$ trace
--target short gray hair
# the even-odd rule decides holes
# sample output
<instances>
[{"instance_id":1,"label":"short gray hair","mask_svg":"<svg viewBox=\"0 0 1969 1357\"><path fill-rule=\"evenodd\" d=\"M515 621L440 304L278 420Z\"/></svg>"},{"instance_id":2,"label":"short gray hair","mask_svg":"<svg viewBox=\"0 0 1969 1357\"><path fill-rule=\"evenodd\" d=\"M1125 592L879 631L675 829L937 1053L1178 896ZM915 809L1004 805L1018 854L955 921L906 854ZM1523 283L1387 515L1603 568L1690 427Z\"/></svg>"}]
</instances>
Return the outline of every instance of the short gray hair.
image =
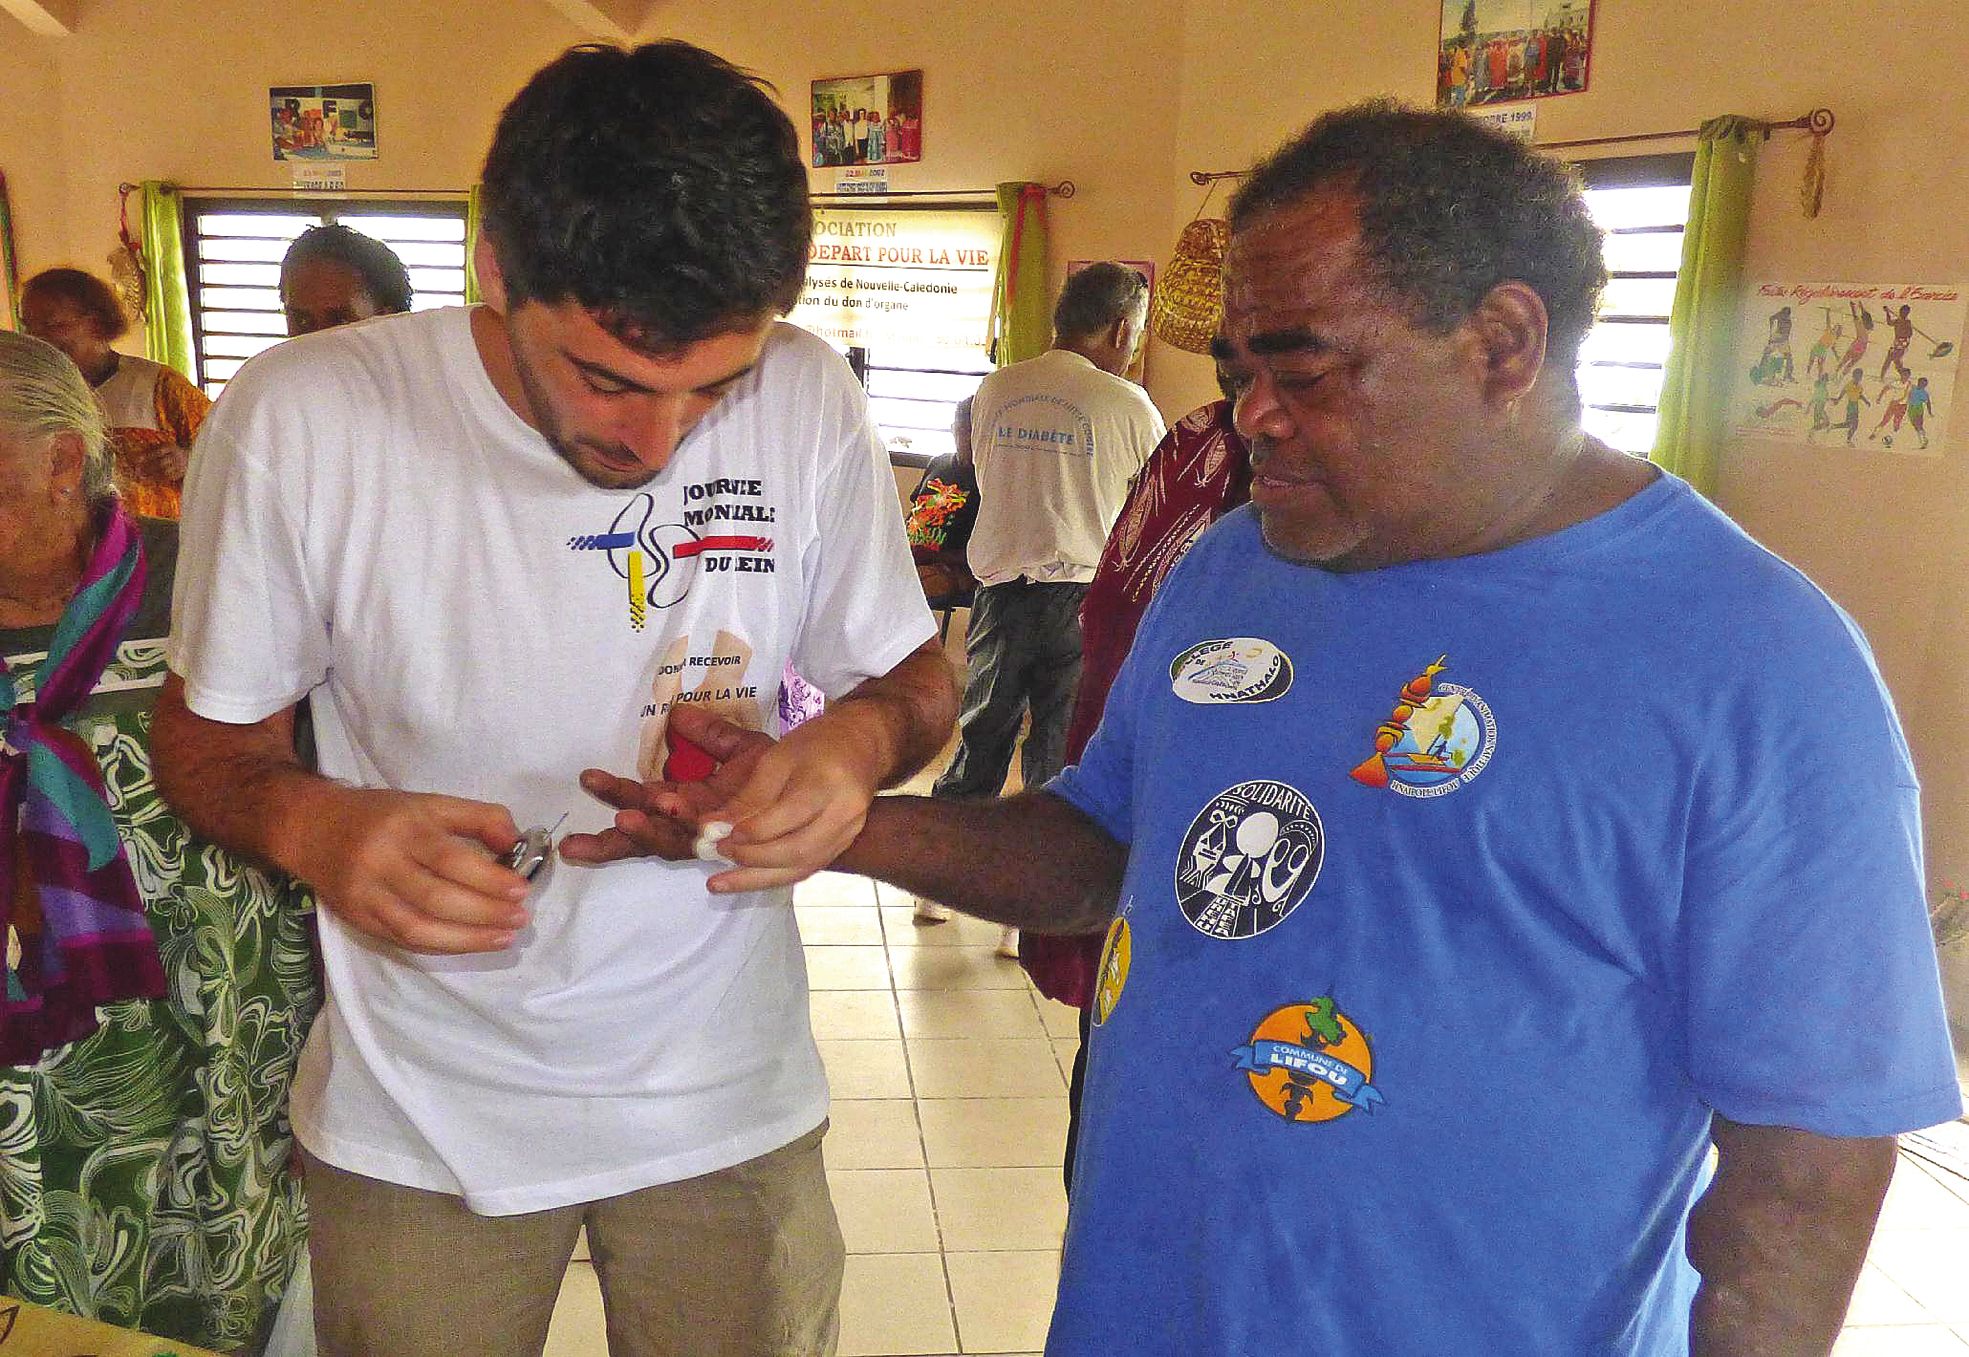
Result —
<instances>
[{"instance_id":1,"label":"short gray hair","mask_svg":"<svg viewBox=\"0 0 1969 1357\"><path fill-rule=\"evenodd\" d=\"M16 332L0 331L0 427L32 440L48 439L62 433L78 434L84 445L83 490L89 503L100 503L115 494L105 418L81 371L62 351L43 341Z\"/></svg>"},{"instance_id":2,"label":"short gray hair","mask_svg":"<svg viewBox=\"0 0 1969 1357\"><path fill-rule=\"evenodd\" d=\"M1062 339L1079 339L1102 332L1117 322L1131 318L1146 304L1149 284L1140 272L1117 263L1099 262L1082 269L1067 280L1057 299L1053 317L1055 334Z\"/></svg>"}]
</instances>

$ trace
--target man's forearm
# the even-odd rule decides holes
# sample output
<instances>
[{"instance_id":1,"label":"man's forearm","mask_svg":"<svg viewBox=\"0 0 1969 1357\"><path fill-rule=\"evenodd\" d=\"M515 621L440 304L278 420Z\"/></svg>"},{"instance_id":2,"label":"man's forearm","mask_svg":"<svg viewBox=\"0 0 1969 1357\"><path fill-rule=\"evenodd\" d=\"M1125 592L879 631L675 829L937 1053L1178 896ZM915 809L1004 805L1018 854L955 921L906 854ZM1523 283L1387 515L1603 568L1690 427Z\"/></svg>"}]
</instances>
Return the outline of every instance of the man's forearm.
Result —
<instances>
[{"instance_id":1,"label":"man's forearm","mask_svg":"<svg viewBox=\"0 0 1969 1357\"><path fill-rule=\"evenodd\" d=\"M1689 1218L1688 1253L1702 1278L1691 1321L1691 1357L1826 1357L1839 1334L1893 1169L1896 1143L1891 1139L1833 1139L1787 1128L1738 1125L1718 1117L1713 1130L1719 1153L1718 1175Z\"/></svg>"},{"instance_id":2,"label":"man's forearm","mask_svg":"<svg viewBox=\"0 0 1969 1357\"><path fill-rule=\"evenodd\" d=\"M838 870L871 876L991 921L1037 932L1070 934L1099 931L1114 911L1128 852L1086 815L1056 796L1034 791L1004 800L964 801L898 796L877 797L861 834L835 865Z\"/></svg>"},{"instance_id":3,"label":"man's forearm","mask_svg":"<svg viewBox=\"0 0 1969 1357\"><path fill-rule=\"evenodd\" d=\"M856 722L860 733L870 742L882 773L879 786L895 786L921 770L942 749L954 725L957 701L954 680L940 644L931 640L884 675L864 682L829 707L821 718Z\"/></svg>"},{"instance_id":4,"label":"man's forearm","mask_svg":"<svg viewBox=\"0 0 1969 1357\"><path fill-rule=\"evenodd\" d=\"M201 718L185 706L182 681L172 675L159 698L151 734L154 772L161 794L186 824L201 836L245 858L290 874L301 875L297 850L310 822L344 788L303 768L294 752L292 713L253 725L233 725Z\"/></svg>"}]
</instances>

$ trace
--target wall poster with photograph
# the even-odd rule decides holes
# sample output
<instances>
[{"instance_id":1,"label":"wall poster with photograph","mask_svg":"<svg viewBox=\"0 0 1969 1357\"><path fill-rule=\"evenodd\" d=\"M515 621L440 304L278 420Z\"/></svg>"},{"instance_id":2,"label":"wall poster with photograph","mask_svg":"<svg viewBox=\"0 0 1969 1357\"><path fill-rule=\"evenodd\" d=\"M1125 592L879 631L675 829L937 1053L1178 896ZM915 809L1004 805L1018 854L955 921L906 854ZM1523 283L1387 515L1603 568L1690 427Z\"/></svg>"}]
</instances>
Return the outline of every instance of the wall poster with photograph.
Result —
<instances>
[{"instance_id":1,"label":"wall poster with photograph","mask_svg":"<svg viewBox=\"0 0 1969 1357\"><path fill-rule=\"evenodd\" d=\"M811 89L811 164L817 168L871 164L911 163L921 160L923 100L922 71L911 71L813 81Z\"/></svg>"},{"instance_id":2,"label":"wall poster with photograph","mask_svg":"<svg viewBox=\"0 0 1969 1357\"><path fill-rule=\"evenodd\" d=\"M1588 87L1594 0L1442 0L1438 69L1438 106L1459 108L1583 92Z\"/></svg>"},{"instance_id":3,"label":"wall poster with photograph","mask_svg":"<svg viewBox=\"0 0 1969 1357\"><path fill-rule=\"evenodd\" d=\"M269 88L269 102L274 160L345 160L378 158L374 84L350 84Z\"/></svg>"},{"instance_id":4,"label":"wall poster with photograph","mask_svg":"<svg viewBox=\"0 0 1969 1357\"><path fill-rule=\"evenodd\" d=\"M1739 434L1823 446L1939 456L1953 411L1956 378L1969 300L1961 287L1943 284L1867 283L1764 282L1749 287L1738 328L1733 426Z\"/></svg>"}]
</instances>

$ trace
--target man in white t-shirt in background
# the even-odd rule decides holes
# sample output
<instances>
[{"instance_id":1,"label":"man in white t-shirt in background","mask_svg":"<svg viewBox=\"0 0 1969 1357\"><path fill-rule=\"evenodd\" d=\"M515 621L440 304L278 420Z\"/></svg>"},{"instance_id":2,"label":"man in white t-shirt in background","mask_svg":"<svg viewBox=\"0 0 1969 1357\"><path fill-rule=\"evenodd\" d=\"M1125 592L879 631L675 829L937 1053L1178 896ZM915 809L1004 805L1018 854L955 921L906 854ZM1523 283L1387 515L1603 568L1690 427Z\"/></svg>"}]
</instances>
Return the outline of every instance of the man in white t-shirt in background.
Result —
<instances>
[{"instance_id":1,"label":"man in white t-shirt in background","mask_svg":"<svg viewBox=\"0 0 1969 1357\"><path fill-rule=\"evenodd\" d=\"M997 796L1004 785L1023 718L1031 716L1020 759L1024 786L1037 789L1059 772L1081 666L1079 609L1132 479L1166 432L1163 419L1140 386L1122 377L1143 339L1149 288L1140 272L1103 261L1070 276L1055 302L1053 347L1037 357L997 371L983 381L973 403L972 440L980 506L968 549L969 566L979 581L967 634L968 670L957 755L933 789L939 798L974 799ZM949 917L943 905L919 897L915 915L926 924ZM1016 932L1001 936L1000 955L1017 956Z\"/></svg>"},{"instance_id":2,"label":"man in white t-shirt in background","mask_svg":"<svg viewBox=\"0 0 1969 1357\"><path fill-rule=\"evenodd\" d=\"M475 257L486 305L385 318L292 341L247 364L202 438L187 503L169 683L154 730L159 779L198 829L314 885L331 998L310 1038L293 1095L296 1134L307 1152L317 1323L327 1357L539 1353L578 1228L587 1225L615 1353L801 1357L834 1351L843 1251L819 1153L828 1093L808 1020L804 960L784 884L831 860L857 832L874 792L920 768L948 734L955 698L908 555L881 445L848 366L818 339L779 322L802 288L812 219L795 130L758 81L696 47L575 48L540 72L504 111L483 173L485 224ZM709 763L667 728L672 707L692 703L762 728L789 660L834 700L750 777L729 837L781 866L771 890L713 900L702 862L666 863L676 832L631 809L644 781L701 776ZM531 882L500 862L526 829L567 820L559 853ZM294 708L310 701L321 772L293 758Z\"/></svg>"}]
</instances>

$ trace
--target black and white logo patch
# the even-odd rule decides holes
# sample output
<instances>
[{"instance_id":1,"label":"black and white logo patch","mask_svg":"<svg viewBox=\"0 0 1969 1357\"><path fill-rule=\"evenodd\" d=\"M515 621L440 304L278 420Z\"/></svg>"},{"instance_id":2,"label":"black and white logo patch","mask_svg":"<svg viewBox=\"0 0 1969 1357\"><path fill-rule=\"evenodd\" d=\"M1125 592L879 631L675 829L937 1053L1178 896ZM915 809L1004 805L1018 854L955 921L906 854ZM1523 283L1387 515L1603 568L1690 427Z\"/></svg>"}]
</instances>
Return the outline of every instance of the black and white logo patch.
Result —
<instances>
[{"instance_id":1,"label":"black and white logo patch","mask_svg":"<svg viewBox=\"0 0 1969 1357\"><path fill-rule=\"evenodd\" d=\"M1219 794L1195 817L1183 841L1175 868L1175 892L1179 906L1192 925L1206 935L1224 940L1254 937L1279 924L1306 898L1319 874L1324 854L1324 834L1318 813L1308 798L1292 787L1274 780L1243 782Z\"/></svg>"},{"instance_id":2,"label":"black and white logo patch","mask_svg":"<svg viewBox=\"0 0 1969 1357\"><path fill-rule=\"evenodd\" d=\"M1198 705L1269 702L1283 696L1292 686L1293 668L1289 657L1271 642L1255 637L1235 637L1202 642L1183 651L1169 666L1173 692L1184 701Z\"/></svg>"}]
</instances>

